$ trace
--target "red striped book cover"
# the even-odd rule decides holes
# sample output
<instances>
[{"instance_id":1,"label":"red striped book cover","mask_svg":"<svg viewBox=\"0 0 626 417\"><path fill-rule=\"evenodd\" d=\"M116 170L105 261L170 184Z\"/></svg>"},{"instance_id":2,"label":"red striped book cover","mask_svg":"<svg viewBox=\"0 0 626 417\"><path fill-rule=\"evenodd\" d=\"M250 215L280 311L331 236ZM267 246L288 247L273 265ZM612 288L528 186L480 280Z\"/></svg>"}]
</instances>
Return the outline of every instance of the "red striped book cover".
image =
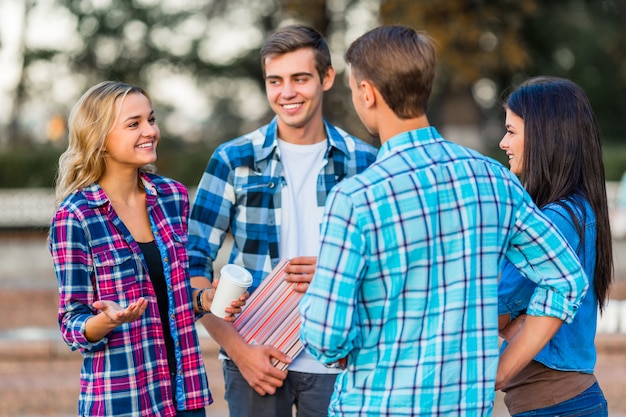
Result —
<instances>
[{"instance_id":1,"label":"red striped book cover","mask_svg":"<svg viewBox=\"0 0 626 417\"><path fill-rule=\"evenodd\" d=\"M298 311L298 306L303 294L293 290L296 284L285 281L285 268L289 261L283 258L248 299L240 314L233 323L235 327L246 342L251 344L270 345L283 352L292 358L296 357L303 349L299 336L300 330L300 319ZM272 365L282 370L286 369L288 365L273 358Z\"/></svg>"}]
</instances>

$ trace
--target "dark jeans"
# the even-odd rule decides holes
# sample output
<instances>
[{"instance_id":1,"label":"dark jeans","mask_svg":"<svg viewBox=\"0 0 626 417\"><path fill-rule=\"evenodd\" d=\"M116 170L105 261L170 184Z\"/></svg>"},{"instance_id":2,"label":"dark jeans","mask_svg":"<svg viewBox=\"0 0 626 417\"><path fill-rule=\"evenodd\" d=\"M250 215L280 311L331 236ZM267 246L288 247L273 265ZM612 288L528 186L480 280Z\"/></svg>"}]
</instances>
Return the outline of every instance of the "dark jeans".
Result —
<instances>
[{"instance_id":1,"label":"dark jeans","mask_svg":"<svg viewBox=\"0 0 626 417\"><path fill-rule=\"evenodd\" d=\"M584 416L601 417L608 417L608 411L607 402L602 391L597 382L590 388L573 398L556 405L516 414L512 417L552 417L556 416L569 417L580 417Z\"/></svg>"},{"instance_id":2,"label":"dark jeans","mask_svg":"<svg viewBox=\"0 0 626 417\"><path fill-rule=\"evenodd\" d=\"M228 403L230 416L245 417L292 417L294 405L297 411L297 417L328 417L328 407L334 388L337 374L315 374L290 371L282 387L278 388L275 394L262 396L256 393L242 376L237 367L231 360L223 360L223 366L225 385L225 398Z\"/></svg>"},{"instance_id":3,"label":"dark jeans","mask_svg":"<svg viewBox=\"0 0 626 417\"><path fill-rule=\"evenodd\" d=\"M206 413L204 408L200 409L183 411L177 411L176 417L206 417Z\"/></svg>"}]
</instances>

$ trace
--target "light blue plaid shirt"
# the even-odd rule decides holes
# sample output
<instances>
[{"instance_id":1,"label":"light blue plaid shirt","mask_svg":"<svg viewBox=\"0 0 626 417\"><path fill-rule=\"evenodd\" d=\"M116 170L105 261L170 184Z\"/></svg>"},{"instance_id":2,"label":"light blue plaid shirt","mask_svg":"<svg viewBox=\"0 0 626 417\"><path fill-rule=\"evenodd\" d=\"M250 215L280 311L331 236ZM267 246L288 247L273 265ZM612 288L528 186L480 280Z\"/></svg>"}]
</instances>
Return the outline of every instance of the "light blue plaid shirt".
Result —
<instances>
[{"instance_id":1,"label":"light blue plaid shirt","mask_svg":"<svg viewBox=\"0 0 626 417\"><path fill-rule=\"evenodd\" d=\"M554 227L534 204L517 179L502 165L473 151L446 141L431 127L401 134L387 141L381 148L376 162L361 174L346 180L333 189L326 205L322 228L322 241L316 274L300 305L302 320L302 338L309 352L326 364L347 356L348 368L339 375L329 410L329 416L489 416L492 410L498 357L497 294L498 275L505 257L538 285L527 312L534 315L548 315L571 321L587 287L587 279L575 255Z\"/></svg>"}]
</instances>

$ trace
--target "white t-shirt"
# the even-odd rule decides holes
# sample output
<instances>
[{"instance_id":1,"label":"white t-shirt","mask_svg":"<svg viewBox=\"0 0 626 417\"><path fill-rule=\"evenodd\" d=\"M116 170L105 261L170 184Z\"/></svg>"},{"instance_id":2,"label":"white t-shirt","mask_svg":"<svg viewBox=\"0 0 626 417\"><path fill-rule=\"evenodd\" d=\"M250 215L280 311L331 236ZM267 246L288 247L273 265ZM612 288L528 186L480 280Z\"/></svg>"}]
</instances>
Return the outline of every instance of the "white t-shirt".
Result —
<instances>
[{"instance_id":1,"label":"white t-shirt","mask_svg":"<svg viewBox=\"0 0 626 417\"><path fill-rule=\"evenodd\" d=\"M326 162L324 156L328 146L326 140L310 145L297 145L278 139L281 160L284 170L283 174L286 184L282 189L281 200L281 224L280 245L279 249L281 258L290 259L299 256L317 256L320 244L320 225L323 213L323 207L318 207L317 200L317 181L321 170ZM292 363L288 369L293 371L313 373L338 373L337 369L329 369L304 351Z\"/></svg>"}]
</instances>

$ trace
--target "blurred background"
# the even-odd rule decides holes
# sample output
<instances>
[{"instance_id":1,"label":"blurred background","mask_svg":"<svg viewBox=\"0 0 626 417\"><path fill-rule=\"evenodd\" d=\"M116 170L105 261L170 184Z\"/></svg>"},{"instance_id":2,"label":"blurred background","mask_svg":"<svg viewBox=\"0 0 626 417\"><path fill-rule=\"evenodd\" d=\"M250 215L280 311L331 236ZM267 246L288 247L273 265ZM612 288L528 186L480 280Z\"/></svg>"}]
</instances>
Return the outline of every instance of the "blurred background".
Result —
<instances>
[{"instance_id":1,"label":"blurred background","mask_svg":"<svg viewBox=\"0 0 626 417\"><path fill-rule=\"evenodd\" d=\"M624 378L626 371L626 225L626 180L620 182L626 163L626 0L72 0L0 0L0 417L75 416L81 355L61 343L56 314L58 302L57 285L45 240L52 211L53 187L58 158L67 146L66 119L72 106L87 88L103 80L118 80L140 85L151 94L162 136L157 164L160 173L183 182L193 192L215 146L268 122L272 115L265 98L259 52L263 40L278 27L291 23L306 23L316 28L328 38L338 76L333 87L325 96L325 116L331 121L374 145L379 145L363 128L352 107L342 54L353 40L376 25L401 23L429 33L438 44L438 72L427 115L431 121L447 139L473 148L506 164L504 155L497 146L505 131L501 95L533 75L553 75L572 79L587 92L601 124L614 243L615 279L609 302L600 321L596 343L598 358L596 373L609 402L611 416L626 417ZM215 402L207 411L213 417L227 417L217 346L198 326ZM499 395L493 416L507 415Z\"/></svg>"},{"instance_id":2,"label":"blurred background","mask_svg":"<svg viewBox=\"0 0 626 417\"><path fill-rule=\"evenodd\" d=\"M158 171L195 187L214 147L268 121L271 116L264 92L258 49L265 37L279 26L295 22L311 24L328 38L339 77L326 98L326 116L334 123L374 144L352 109L342 54L351 41L367 30L381 24L403 23L427 32L438 41L438 75L427 115L446 137L504 161L496 146L504 132L500 95L531 76L542 74L571 78L586 90L595 108L604 134L608 180L618 180L626 168L626 125L622 120L626 105L626 0L609 0L289 0L0 0L0 188L52 187L57 159L66 146L66 118L72 105L88 87L107 78L141 85L152 95L163 138L159 151Z\"/></svg>"}]
</instances>

